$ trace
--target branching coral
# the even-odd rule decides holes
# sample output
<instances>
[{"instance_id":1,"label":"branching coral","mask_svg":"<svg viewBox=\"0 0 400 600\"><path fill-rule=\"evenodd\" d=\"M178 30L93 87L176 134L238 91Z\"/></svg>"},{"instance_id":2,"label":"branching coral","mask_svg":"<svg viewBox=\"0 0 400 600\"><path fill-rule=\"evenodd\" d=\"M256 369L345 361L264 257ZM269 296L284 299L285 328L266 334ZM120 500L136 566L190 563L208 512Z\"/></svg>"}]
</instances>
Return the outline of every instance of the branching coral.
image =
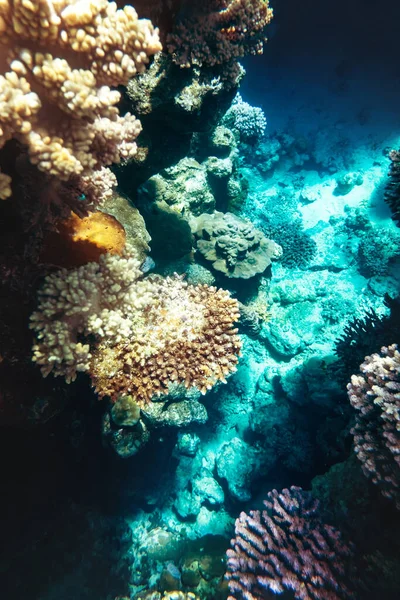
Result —
<instances>
[{"instance_id":1,"label":"branching coral","mask_svg":"<svg viewBox=\"0 0 400 600\"><path fill-rule=\"evenodd\" d=\"M352 554L352 548L344 543L338 530L321 522L318 513L318 502L300 488L294 486L281 492L272 489L264 503L267 510L250 512L249 516L244 511L236 521L235 530L236 536L231 542L232 548L227 551L228 578L231 595L228 600L264 600L286 592L296 600L342 600L354 597L346 567Z\"/></svg>"},{"instance_id":2,"label":"branching coral","mask_svg":"<svg viewBox=\"0 0 400 600\"><path fill-rule=\"evenodd\" d=\"M399 226L400 224L400 151L396 150L392 150L389 155L391 162L389 172L389 180L385 190L385 200L392 212L393 218Z\"/></svg>"},{"instance_id":3,"label":"branching coral","mask_svg":"<svg viewBox=\"0 0 400 600\"><path fill-rule=\"evenodd\" d=\"M397 508L400 509L400 354L396 344L388 347L382 347L381 354L374 354L366 357L360 368L361 374L352 376L351 381L348 385L348 393L351 404L356 411L356 423L352 431L354 437L355 451L362 464L363 473L379 486L384 496L395 501Z\"/></svg>"},{"instance_id":4,"label":"branching coral","mask_svg":"<svg viewBox=\"0 0 400 600\"><path fill-rule=\"evenodd\" d=\"M244 142L255 143L260 141L264 136L267 124L266 118L262 109L258 107L254 107L243 101L241 95L237 94L231 106L222 119L221 124L239 135L240 141Z\"/></svg>"},{"instance_id":5,"label":"branching coral","mask_svg":"<svg viewBox=\"0 0 400 600\"><path fill-rule=\"evenodd\" d=\"M263 53L263 44L266 40L265 29L272 18L272 11L267 0L186 0L181 3L180 17L167 40L167 47L175 62L185 68L195 64L199 65L210 66L225 64L246 54Z\"/></svg>"},{"instance_id":6,"label":"branching coral","mask_svg":"<svg viewBox=\"0 0 400 600\"><path fill-rule=\"evenodd\" d=\"M135 139L140 131L140 123L130 114L120 117L116 106L121 96L109 87L128 83L129 78L143 71L150 56L161 49L158 36L150 21L139 19L135 10L129 6L117 11L116 5L105 0L0 0L0 46L3 57L0 61L0 149L10 138L15 138L28 148L30 160L42 171L66 181L73 176L88 176L103 166L131 157L136 151ZM0 180L1 198L9 196L11 190L3 173Z\"/></svg>"},{"instance_id":7,"label":"branching coral","mask_svg":"<svg viewBox=\"0 0 400 600\"><path fill-rule=\"evenodd\" d=\"M40 295L38 311L31 316L31 328L35 330L34 360L38 363L44 376L50 373L63 376L69 382L75 380L78 371L88 372L100 397L107 396L116 401L119 396L131 394L141 407L154 396L168 393L170 385L182 384L186 387L197 387L203 394L218 381L225 381L225 377L236 368L241 344L234 324L239 318L238 304L226 291L205 285L191 286L178 277L166 278L152 276L142 279L137 259L103 255L98 263L91 263L69 272L63 270L47 277Z\"/></svg>"}]
</instances>

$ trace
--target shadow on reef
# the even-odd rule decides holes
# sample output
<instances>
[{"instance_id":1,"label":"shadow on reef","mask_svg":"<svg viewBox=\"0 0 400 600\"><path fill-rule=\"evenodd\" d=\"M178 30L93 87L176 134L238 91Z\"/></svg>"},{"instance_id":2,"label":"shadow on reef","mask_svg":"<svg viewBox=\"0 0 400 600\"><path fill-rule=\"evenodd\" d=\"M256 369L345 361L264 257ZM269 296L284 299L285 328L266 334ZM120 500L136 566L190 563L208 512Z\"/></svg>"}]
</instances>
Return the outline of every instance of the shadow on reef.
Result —
<instances>
[{"instance_id":1,"label":"shadow on reef","mask_svg":"<svg viewBox=\"0 0 400 600\"><path fill-rule=\"evenodd\" d=\"M0 428L0 449L2 457L9 456L7 461L3 459L0 509L3 516L0 552L0 568L2 593L7 600L15 600L25 597L35 599L72 597L78 600L91 600L94 594L102 598L113 596L118 591L127 593L127 582L129 578L129 561L126 556L132 545L132 533L123 517L133 516L138 508L152 514L154 507L151 498L152 489L168 489L168 479L174 471L175 460L170 457L177 436L166 436L148 444L144 460L123 461L112 452L102 447L99 433L104 405L89 391L86 378L82 377L73 387L69 401L63 412L32 429Z\"/></svg>"}]
</instances>

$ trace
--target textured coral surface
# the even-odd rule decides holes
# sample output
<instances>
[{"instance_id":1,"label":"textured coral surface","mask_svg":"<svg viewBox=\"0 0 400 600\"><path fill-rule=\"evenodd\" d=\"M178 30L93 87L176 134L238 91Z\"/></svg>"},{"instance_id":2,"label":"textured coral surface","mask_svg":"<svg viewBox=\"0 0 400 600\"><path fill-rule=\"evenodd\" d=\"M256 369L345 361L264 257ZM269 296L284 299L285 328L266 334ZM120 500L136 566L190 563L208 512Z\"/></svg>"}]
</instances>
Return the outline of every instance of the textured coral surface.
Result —
<instances>
[{"instance_id":1,"label":"textured coral surface","mask_svg":"<svg viewBox=\"0 0 400 600\"><path fill-rule=\"evenodd\" d=\"M16 1L1 0L0 7L0 149L10 138L15 138L27 147L30 159L42 171L67 181L73 175L87 175L97 168L131 157L136 151L135 139L141 130L140 123L130 114L120 117L116 106L121 94L109 87L127 83L130 77L144 70L149 57L161 49L157 32L149 21L139 19L132 6L117 11L116 5L105 0L40 0ZM5 198L11 194L10 178L3 173L0 180L0 197Z\"/></svg>"},{"instance_id":2,"label":"textured coral surface","mask_svg":"<svg viewBox=\"0 0 400 600\"><path fill-rule=\"evenodd\" d=\"M352 376L351 381L348 385L348 394L351 404L356 411L356 423L352 431L354 438L355 451L361 463L365 475L371 478L373 482L379 486L384 496L395 501L397 508L400 509L400 355L397 344L382 348L380 354L374 354L366 357L360 368L361 374Z\"/></svg>"},{"instance_id":3,"label":"textured coral surface","mask_svg":"<svg viewBox=\"0 0 400 600\"><path fill-rule=\"evenodd\" d=\"M227 551L228 561L228 569L227 576L231 593L229 600L239 599L246 600L262 600L286 592L292 592L295 600L342 600L354 597L346 584L346 562L353 552L341 539L341 533L334 528L321 522L318 516L318 502L300 488L292 486L290 490L286 489L279 493L276 489L271 491L264 502L266 510L261 511L250 511L249 515L243 512L236 521L235 529L236 537L231 541L232 549Z\"/></svg>"},{"instance_id":4,"label":"textured coral surface","mask_svg":"<svg viewBox=\"0 0 400 600\"><path fill-rule=\"evenodd\" d=\"M34 360L39 364L44 376L51 372L72 381L80 371L89 372L98 396L108 396L115 400L122 394L132 394L141 406L155 395L167 394L170 384L183 384L188 388L194 386L204 393L218 381L225 381L226 376L236 368L241 345L234 323L239 319L238 303L226 291L205 285L190 286L178 276L164 279L153 275L143 279L137 258L124 258L104 254L98 263L90 263L69 272L62 270L47 277L40 295L38 311L31 316L31 328L35 330Z\"/></svg>"}]
</instances>

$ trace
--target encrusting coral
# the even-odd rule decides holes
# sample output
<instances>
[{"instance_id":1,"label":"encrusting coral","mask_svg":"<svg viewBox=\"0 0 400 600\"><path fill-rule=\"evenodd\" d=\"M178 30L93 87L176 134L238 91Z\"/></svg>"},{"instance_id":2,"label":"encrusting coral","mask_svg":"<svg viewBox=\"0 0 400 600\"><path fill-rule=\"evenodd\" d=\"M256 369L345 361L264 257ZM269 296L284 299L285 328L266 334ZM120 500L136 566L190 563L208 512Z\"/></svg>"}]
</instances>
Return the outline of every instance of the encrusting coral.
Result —
<instances>
[{"instance_id":1,"label":"encrusting coral","mask_svg":"<svg viewBox=\"0 0 400 600\"><path fill-rule=\"evenodd\" d=\"M100 255L107 253L122 255L125 247L126 237L124 228L114 216L100 211L95 211L82 218L72 212L69 218L63 220L57 224L57 230L48 232L45 237L40 257L44 262L64 267L75 267L91 262L99 261Z\"/></svg>"},{"instance_id":2,"label":"encrusting coral","mask_svg":"<svg viewBox=\"0 0 400 600\"><path fill-rule=\"evenodd\" d=\"M163 278L156 276L143 277L138 260L133 256L125 257L102 255L98 263L90 263L70 271L62 270L46 277L44 286L40 292L38 309L31 317L31 328L36 332L36 342L33 349L33 359L40 367L44 377L50 373L65 377L67 382L72 382L80 371L89 373L99 397L108 396L115 402L121 395L132 395L140 406L145 405L153 396L167 394L171 385L182 384L187 388L196 387L203 393L236 369L241 343L234 324L239 318L238 303L228 292L205 285L190 286L178 276Z\"/></svg>"},{"instance_id":3,"label":"encrusting coral","mask_svg":"<svg viewBox=\"0 0 400 600\"><path fill-rule=\"evenodd\" d=\"M130 78L144 70L150 56L162 49L157 31L148 20L139 19L133 7L127 6L122 10L117 10L116 3L101 0L0 0L0 45L2 57L0 61L0 149L10 138L15 138L27 148L30 160L44 173L65 181L81 177L76 187L87 195L95 192L93 178L101 167L129 158L136 153L135 139L141 130L140 122L129 113L121 117L116 106L121 94L109 87L127 83ZM10 177L2 172L0 179L0 197L5 198L11 195ZM114 177L109 173L111 184Z\"/></svg>"},{"instance_id":4,"label":"encrusting coral","mask_svg":"<svg viewBox=\"0 0 400 600\"><path fill-rule=\"evenodd\" d=\"M380 354L374 354L366 357L360 368L361 374L351 376L351 382L347 386L350 403L356 411L356 424L352 430L356 455L361 462L364 474L372 480L380 488L383 495L396 503L396 507L400 510L400 354L396 344L386 347L382 347Z\"/></svg>"},{"instance_id":5,"label":"encrusting coral","mask_svg":"<svg viewBox=\"0 0 400 600\"><path fill-rule=\"evenodd\" d=\"M265 237L263 233L257 229L250 223L241 218L230 213L223 213L216 211L211 214L203 214L193 221L192 227L196 240L196 248L206 261L211 263L214 269L230 278L239 278L248 279L264 272L271 263L271 261L280 257L282 252L281 247L273 241Z\"/></svg>"}]
</instances>

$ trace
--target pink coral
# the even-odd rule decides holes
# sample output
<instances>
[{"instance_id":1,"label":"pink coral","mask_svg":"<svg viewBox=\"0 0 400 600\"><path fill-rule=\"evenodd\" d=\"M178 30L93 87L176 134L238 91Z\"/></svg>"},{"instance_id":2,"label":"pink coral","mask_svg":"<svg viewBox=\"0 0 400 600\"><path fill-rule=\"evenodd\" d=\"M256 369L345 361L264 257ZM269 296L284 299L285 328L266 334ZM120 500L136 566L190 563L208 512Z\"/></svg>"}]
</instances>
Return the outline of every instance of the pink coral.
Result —
<instances>
[{"instance_id":1,"label":"pink coral","mask_svg":"<svg viewBox=\"0 0 400 600\"><path fill-rule=\"evenodd\" d=\"M350 402L356 412L356 423L352 430L354 437L354 447L358 458L361 462L364 474L380 487L383 495L395 502L398 509L400 509L400 354L396 344L386 347L382 347L381 354L374 354L366 357L360 368L361 374L351 376L351 383L347 385Z\"/></svg>"},{"instance_id":2,"label":"pink coral","mask_svg":"<svg viewBox=\"0 0 400 600\"><path fill-rule=\"evenodd\" d=\"M267 510L250 512L249 516L244 511L236 521L235 528L236 537L231 541L232 549L227 550L228 562L227 577L231 594L227 600L263 600L285 592L291 592L296 600L341 600L353 598L347 566L352 555L352 548L342 541L340 532L333 527L320 522L318 511L318 501L313 499L311 494L295 486L280 492L273 490L269 492L264 503Z\"/></svg>"}]
</instances>

